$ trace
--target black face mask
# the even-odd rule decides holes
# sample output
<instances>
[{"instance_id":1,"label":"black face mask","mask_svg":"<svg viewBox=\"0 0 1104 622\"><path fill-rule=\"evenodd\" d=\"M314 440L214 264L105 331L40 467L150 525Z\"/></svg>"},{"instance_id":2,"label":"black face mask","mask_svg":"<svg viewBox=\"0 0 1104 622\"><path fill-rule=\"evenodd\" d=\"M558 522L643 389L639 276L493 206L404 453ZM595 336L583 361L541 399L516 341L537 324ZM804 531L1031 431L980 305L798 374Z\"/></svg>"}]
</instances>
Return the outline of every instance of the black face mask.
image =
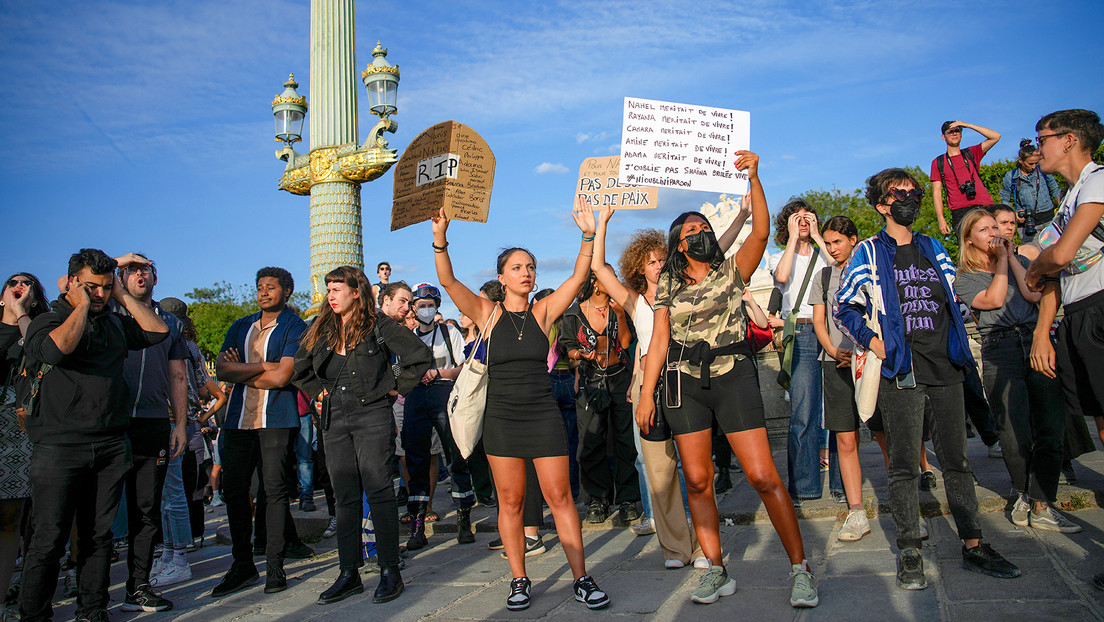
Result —
<instances>
[{"instance_id":1,"label":"black face mask","mask_svg":"<svg viewBox=\"0 0 1104 622\"><path fill-rule=\"evenodd\" d=\"M904 199L897 199L890 207L890 214L894 221L898 224L905 227L911 226L917 219L920 212L921 204L919 198L910 196Z\"/></svg>"},{"instance_id":2,"label":"black face mask","mask_svg":"<svg viewBox=\"0 0 1104 622\"><path fill-rule=\"evenodd\" d=\"M697 261L706 262L710 261L718 250L717 239L712 231L700 231L684 238L687 244L687 248L685 252L686 256Z\"/></svg>"}]
</instances>

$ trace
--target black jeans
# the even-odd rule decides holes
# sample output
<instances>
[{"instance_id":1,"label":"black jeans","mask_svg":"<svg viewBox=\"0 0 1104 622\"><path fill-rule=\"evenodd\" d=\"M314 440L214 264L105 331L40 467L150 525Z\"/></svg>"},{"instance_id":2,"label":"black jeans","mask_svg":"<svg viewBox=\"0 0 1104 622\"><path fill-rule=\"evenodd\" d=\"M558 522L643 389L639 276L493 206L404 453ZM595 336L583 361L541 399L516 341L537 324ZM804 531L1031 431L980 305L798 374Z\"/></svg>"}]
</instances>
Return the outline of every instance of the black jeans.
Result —
<instances>
[{"instance_id":1,"label":"black jeans","mask_svg":"<svg viewBox=\"0 0 1104 622\"><path fill-rule=\"evenodd\" d=\"M395 432L390 401L386 397L362 406L355 397L339 389L329 396L331 419L330 428L321 433L325 440L327 467L334 488L339 564L342 571L363 567L363 498L366 494L375 531L378 563L382 569L399 564L399 525L394 487L390 466L394 453Z\"/></svg>"},{"instance_id":2,"label":"black jeans","mask_svg":"<svg viewBox=\"0 0 1104 622\"><path fill-rule=\"evenodd\" d=\"M963 387L965 412L984 444L988 447L996 443L999 439L999 422L993 415L982 385L982 381L976 368L967 367L965 371L966 376Z\"/></svg>"},{"instance_id":3,"label":"black jeans","mask_svg":"<svg viewBox=\"0 0 1104 622\"><path fill-rule=\"evenodd\" d=\"M161 531L161 502L169 456L170 423L168 419L132 418L127 434L131 447L133 459L132 467L127 474L125 492L127 505L128 535L127 565L128 569L127 592L132 594L138 586L149 584L149 575L153 560L154 547Z\"/></svg>"},{"instance_id":4,"label":"black jeans","mask_svg":"<svg viewBox=\"0 0 1104 622\"><path fill-rule=\"evenodd\" d=\"M336 517L335 503L336 504L333 486L326 465L326 455L324 439L324 434L320 433L316 438L316 445L314 465L315 470L313 480L316 486L322 488L325 496L329 516Z\"/></svg>"},{"instance_id":5,"label":"black jeans","mask_svg":"<svg viewBox=\"0 0 1104 622\"><path fill-rule=\"evenodd\" d=\"M264 510L267 529L265 556L268 567L282 567L284 557L286 520L289 514L289 487L288 472L295 460L294 443L299 431L295 428L273 428L252 430L224 429L221 450L224 495L232 543L233 562L239 565L252 564L252 518L249 499L249 493L253 472L259 468L267 498Z\"/></svg>"},{"instance_id":6,"label":"black jeans","mask_svg":"<svg viewBox=\"0 0 1104 622\"><path fill-rule=\"evenodd\" d=\"M1055 502L1061 465L1065 427L1061 382L1033 370L1030 363L1033 327L1024 326L1020 328L994 331L982 338L983 380L992 410L998 419L1004 460L1015 489L1036 501Z\"/></svg>"},{"instance_id":7,"label":"black jeans","mask_svg":"<svg viewBox=\"0 0 1104 622\"><path fill-rule=\"evenodd\" d=\"M20 600L21 620L34 621L52 619L51 603L57 584L61 558L71 534L75 516L79 541L76 562L79 590L76 613L78 618L109 606L110 556L112 550L111 527L120 503L124 479L131 464L130 448L124 436L115 439L79 445L52 445L35 442L30 469L33 533L24 562Z\"/></svg>"},{"instance_id":8,"label":"black jeans","mask_svg":"<svg viewBox=\"0 0 1104 622\"><path fill-rule=\"evenodd\" d=\"M639 477L635 467L636 451L633 435L637 433L632 414L632 406L627 400L632 368L624 365L619 372L608 377L610 404L605 410L597 411L589 408L585 401L585 391L580 390L577 400L577 418L579 433L578 461L582 488L593 498L615 503L636 502L641 500ZM606 455L611 436L614 449L612 474Z\"/></svg>"},{"instance_id":9,"label":"black jeans","mask_svg":"<svg viewBox=\"0 0 1104 622\"><path fill-rule=\"evenodd\" d=\"M424 511L429 501L429 478L430 460L437 458L430 455L432 429L437 429L452 478L452 498L463 508L471 508L476 503L468 463L460 454L453 440L446 410L446 404L453 385L451 382L436 382L428 385L419 385L405 399L403 420L402 441L410 476L408 510L413 514Z\"/></svg>"},{"instance_id":10,"label":"black jeans","mask_svg":"<svg viewBox=\"0 0 1104 622\"><path fill-rule=\"evenodd\" d=\"M966 457L966 442L962 383L943 386L918 385L911 389L899 389L895 380L883 378L879 390L878 405L883 415L889 461L888 473L890 501L897 533L897 544L900 549L920 548L918 486L920 454L922 447L925 401L930 401L933 415L933 441L938 461L942 470L948 502L961 540L980 538L981 532L977 514L978 506L972 473Z\"/></svg>"}]
</instances>

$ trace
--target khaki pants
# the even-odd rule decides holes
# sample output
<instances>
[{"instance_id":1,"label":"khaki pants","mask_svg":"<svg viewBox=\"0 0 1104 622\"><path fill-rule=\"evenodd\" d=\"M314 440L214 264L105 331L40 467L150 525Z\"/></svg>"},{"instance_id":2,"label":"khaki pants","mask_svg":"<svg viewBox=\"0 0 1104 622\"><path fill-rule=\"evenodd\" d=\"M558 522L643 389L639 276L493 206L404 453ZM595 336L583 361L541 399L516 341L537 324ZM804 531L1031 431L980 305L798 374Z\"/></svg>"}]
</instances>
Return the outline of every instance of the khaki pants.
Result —
<instances>
[{"instance_id":1,"label":"khaki pants","mask_svg":"<svg viewBox=\"0 0 1104 622\"><path fill-rule=\"evenodd\" d=\"M642 456L646 471L654 521L659 542L665 559L676 559L686 564L703 555L694 532L689 523L683 501L679 476L677 451L673 440L655 442L639 439ZM639 403L642 379L642 374L637 373L632 386L631 395L635 414L635 405Z\"/></svg>"}]
</instances>

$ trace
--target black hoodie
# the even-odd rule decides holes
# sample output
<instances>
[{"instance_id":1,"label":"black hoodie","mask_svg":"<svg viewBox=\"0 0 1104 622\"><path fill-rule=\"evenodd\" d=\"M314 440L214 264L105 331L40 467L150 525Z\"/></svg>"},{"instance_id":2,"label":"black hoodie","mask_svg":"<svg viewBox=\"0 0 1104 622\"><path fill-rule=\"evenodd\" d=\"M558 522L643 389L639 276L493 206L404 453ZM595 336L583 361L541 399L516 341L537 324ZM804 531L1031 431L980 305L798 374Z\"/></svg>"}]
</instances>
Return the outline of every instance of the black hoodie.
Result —
<instances>
[{"instance_id":1,"label":"black hoodie","mask_svg":"<svg viewBox=\"0 0 1104 622\"><path fill-rule=\"evenodd\" d=\"M120 437L129 425L129 417L125 407L128 391L123 372L123 365L129 350L140 350L163 341L169 333L145 332L133 318L106 311L99 314L89 314L84 333L75 350L69 356L62 353L49 335L68 318L74 309L63 296L51 304L51 311L36 317L28 328L24 348L30 363L47 363L55 365L43 378L40 389L40 399L35 413L27 419L27 431L31 441L52 444L80 444Z\"/></svg>"}]
</instances>

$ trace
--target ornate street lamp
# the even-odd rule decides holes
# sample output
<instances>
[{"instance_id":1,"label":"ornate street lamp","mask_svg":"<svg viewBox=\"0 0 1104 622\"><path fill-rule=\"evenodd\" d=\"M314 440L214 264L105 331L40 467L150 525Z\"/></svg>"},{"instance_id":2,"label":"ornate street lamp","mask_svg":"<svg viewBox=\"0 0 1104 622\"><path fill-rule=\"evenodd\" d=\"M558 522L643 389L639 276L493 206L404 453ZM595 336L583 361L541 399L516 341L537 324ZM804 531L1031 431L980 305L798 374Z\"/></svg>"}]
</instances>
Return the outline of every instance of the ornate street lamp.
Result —
<instances>
[{"instance_id":1,"label":"ornate street lamp","mask_svg":"<svg viewBox=\"0 0 1104 622\"><path fill-rule=\"evenodd\" d=\"M397 150L389 149L382 133L397 131L397 124L387 116L397 113L398 68L385 59L387 51L378 43L372 55L376 58L361 75L368 92L370 111L380 117L362 147L358 143L357 99L354 24L354 0L311 0L310 79L312 112L310 122L311 147L308 154L298 154L290 146L300 138L307 103L291 87L273 101L277 138L286 145L276 156L288 162L278 184L278 188L296 195L310 195L310 285L312 306L308 314L317 311L326 294L325 274L342 264L364 268L360 195L360 184L381 177L398 159Z\"/></svg>"}]
</instances>

